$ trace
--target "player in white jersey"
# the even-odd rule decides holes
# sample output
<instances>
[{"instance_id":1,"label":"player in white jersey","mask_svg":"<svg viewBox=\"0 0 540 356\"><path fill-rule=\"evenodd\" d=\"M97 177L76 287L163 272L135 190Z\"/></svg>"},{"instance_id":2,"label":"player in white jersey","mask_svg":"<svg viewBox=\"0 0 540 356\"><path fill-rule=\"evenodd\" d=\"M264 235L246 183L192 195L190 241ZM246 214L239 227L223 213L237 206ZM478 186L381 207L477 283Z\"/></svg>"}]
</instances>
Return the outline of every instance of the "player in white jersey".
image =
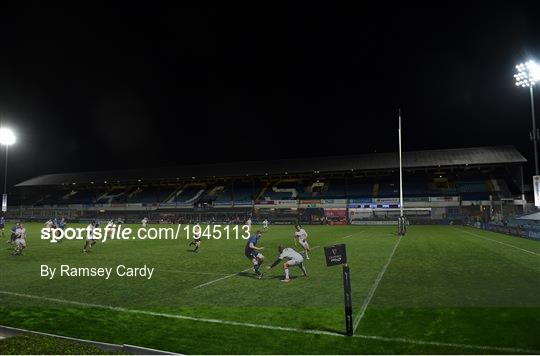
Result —
<instances>
[{"instance_id":1,"label":"player in white jersey","mask_svg":"<svg viewBox=\"0 0 540 356\"><path fill-rule=\"evenodd\" d=\"M12 255L21 255L23 250L27 247L26 238L26 230L22 224L20 224L16 229L14 233L16 237L14 241L15 247L13 252Z\"/></svg>"},{"instance_id":2,"label":"player in white jersey","mask_svg":"<svg viewBox=\"0 0 540 356\"><path fill-rule=\"evenodd\" d=\"M147 225L148 221L147 217L144 217L141 221L141 223L144 229Z\"/></svg>"},{"instance_id":3,"label":"player in white jersey","mask_svg":"<svg viewBox=\"0 0 540 356\"><path fill-rule=\"evenodd\" d=\"M267 267L268 270L274 267L282 261L284 261L283 265L285 276L281 281L284 282L290 282L289 273L289 267L297 266L303 271L303 275L307 277L307 272L303 264L304 259L302 255L293 249L291 248L284 248L281 244L278 248L279 256L276 260L271 266Z\"/></svg>"},{"instance_id":4,"label":"player in white jersey","mask_svg":"<svg viewBox=\"0 0 540 356\"><path fill-rule=\"evenodd\" d=\"M190 242L189 246L195 246L194 250L192 251L198 253L199 251L200 246L201 242L202 230L200 226L198 225L194 225L193 230L193 241Z\"/></svg>"},{"instance_id":5,"label":"player in white jersey","mask_svg":"<svg viewBox=\"0 0 540 356\"><path fill-rule=\"evenodd\" d=\"M97 241L95 233L95 229L100 225L96 222L94 221L88 225L86 229L87 236L86 239L85 244L83 248L83 253L87 253L91 251L92 247L94 246Z\"/></svg>"},{"instance_id":6,"label":"player in white jersey","mask_svg":"<svg viewBox=\"0 0 540 356\"><path fill-rule=\"evenodd\" d=\"M310 259L308 253L311 250L307 241L308 234L307 233L300 225L296 225L296 230L294 236L294 243L296 247L297 245L297 240L302 247L304 251L304 255L306 259Z\"/></svg>"},{"instance_id":7,"label":"player in white jersey","mask_svg":"<svg viewBox=\"0 0 540 356\"><path fill-rule=\"evenodd\" d=\"M53 231L53 227L54 229L55 227L54 223L52 219L50 219L46 221L44 225L45 225L45 227L49 232L49 233Z\"/></svg>"},{"instance_id":8,"label":"player in white jersey","mask_svg":"<svg viewBox=\"0 0 540 356\"><path fill-rule=\"evenodd\" d=\"M107 236L111 236L113 235L116 228L116 225L113 220L109 220L105 228L105 232Z\"/></svg>"},{"instance_id":9,"label":"player in white jersey","mask_svg":"<svg viewBox=\"0 0 540 356\"><path fill-rule=\"evenodd\" d=\"M251 217L249 217L246 221L245 225L246 224L249 228L251 228L252 222Z\"/></svg>"},{"instance_id":10,"label":"player in white jersey","mask_svg":"<svg viewBox=\"0 0 540 356\"><path fill-rule=\"evenodd\" d=\"M51 229L53 226L53 221L50 219L46 221L45 224L44 224L47 229Z\"/></svg>"},{"instance_id":11,"label":"player in white jersey","mask_svg":"<svg viewBox=\"0 0 540 356\"><path fill-rule=\"evenodd\" d=\"M267 230L269 225L269 221L266 219L262 222L264 230Z\"/></svg>"}]
</instances>

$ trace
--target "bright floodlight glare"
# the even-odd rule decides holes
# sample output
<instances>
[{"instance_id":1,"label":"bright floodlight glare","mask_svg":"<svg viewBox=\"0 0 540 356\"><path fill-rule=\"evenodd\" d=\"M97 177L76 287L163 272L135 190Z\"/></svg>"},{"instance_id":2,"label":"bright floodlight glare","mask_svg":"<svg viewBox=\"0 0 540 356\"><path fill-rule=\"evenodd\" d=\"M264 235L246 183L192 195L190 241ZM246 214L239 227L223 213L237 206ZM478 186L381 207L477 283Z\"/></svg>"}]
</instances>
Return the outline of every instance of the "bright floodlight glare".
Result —
<instances>
[{"instance_id":1,"label":"bright floodlight glare","mask_svg":"<svg viewBox=\"0 0 540 356\"><path fill-rule=\"evenodd\" d=\"M540 67L535 61L530 60L526 62L516 65L517 72L514 76L516 81L515 85L523 87L535 86L536 82L540 81Z\"/></svg>"},{"instance_id":2,"label":"bright floodlight glare","mask_svg":"<svg viewBox=\"0 0 540 356\"><path fill-rule=\"evenodd\" d=\"M12 130L11 130L7 128L0 128L0 144L4 145L8 145L8 146L13 144L16 142L16 138Z\"/></svg>"}]
</instances>

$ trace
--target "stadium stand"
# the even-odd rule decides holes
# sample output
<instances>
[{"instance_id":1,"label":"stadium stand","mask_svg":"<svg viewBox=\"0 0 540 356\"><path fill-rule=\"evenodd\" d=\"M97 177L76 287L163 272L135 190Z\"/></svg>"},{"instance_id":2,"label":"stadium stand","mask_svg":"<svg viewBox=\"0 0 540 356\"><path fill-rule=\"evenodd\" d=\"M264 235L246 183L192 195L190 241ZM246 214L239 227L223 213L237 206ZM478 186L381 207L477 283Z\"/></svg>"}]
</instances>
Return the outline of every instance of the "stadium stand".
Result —
<instances>
[{"instance_id":1,"label":"stadium stand","mask_svg":"<svg viewBox=\"0 0 540 356\"><path fill-rule=\"evenodd\" d=\"M398 163L397 153L376 153L370 154L331 157L173 167L159 169L53 174L36 177L17 184L10 193L10 213L22 218L49 216L59 214L89 218L106 214L136 219L152 214L158 216L165 214L179 218L203 220L215 215L225 220L249 216L273 216L273 220L286 221L300 220L341 222L344 213L339 211L325 211L324 209L345 209L349 215L356 209L357 217L393 219L399 196ZM479 214L482 210L473 206L488 206L490 211L500 202L519 201L523 205L523 189L522 164L527 161L516 149L509 146L403 152L405 205L418 210L406 212L411 216L439 219L467 214ZM323 209L306 214L306 208ZM321 210L325 218L319 217Z\"/></svg>"}]
</instances>

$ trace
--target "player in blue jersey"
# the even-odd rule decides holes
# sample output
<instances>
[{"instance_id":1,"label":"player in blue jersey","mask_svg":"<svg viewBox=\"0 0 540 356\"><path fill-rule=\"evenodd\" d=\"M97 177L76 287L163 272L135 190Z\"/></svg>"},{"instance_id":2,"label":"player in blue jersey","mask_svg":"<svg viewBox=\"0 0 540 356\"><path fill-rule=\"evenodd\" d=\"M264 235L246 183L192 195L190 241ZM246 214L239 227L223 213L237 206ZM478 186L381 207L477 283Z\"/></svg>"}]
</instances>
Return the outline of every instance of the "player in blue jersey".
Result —
<instances>
[{"instance_id":1,"label":"player in blue jersey","mask_svg":"<svg viewBox=\"0 0 540 356\"><path fill-rule=\"evenodd\" d=\"M65 218L61 218L58 222L58 227L63 230L65 229L65 227L66 223Z\"/></svg>"},{"instance_id":2,"label":"player in blue jersey","mask_svg":"<svg viewBox=\"0 0 540 356\"><path fill-rule=\"evenodd\" d=\"M65 227L66 223L65 218L62 218L57 220L57 227L62 230L65 230ZM64 239L59 239L58 242L62 242L63 240ZM58 236L59 235L62 233L58 232Z\"/></svg>"},{"instance_id":3,"label":"player in blue jersey","mask_svg":"<svg viewBox=\"0 0 540 356\"><path fill-rule=\"evenodd\" d=\"M18 237L21 226L21 223L17 223L11 228L10 232L11 231L10 239L7 241L6 242L10 244L13 244L17 238Z\"/></svg>"},{"instance_id":4,"label":"player in blue jersey","mask_svg":"<svg viewBox=\"0 0 540 356\"><path fill-rule=\"evenodd\" d=\"M260 231L256 231L256 233L249 238L246 244L245 249L245 255L253 264L253 268L258 278L261 279L263 275L260 271L260 267L264 260L264 256L259 252L265 248L256 246L259 240L262 236L262 233Z\"/></svg>"},{"instance_id":5,"label":"player in blue jersey","mask_svg":"<svg viewBox=\"0 0 540 356\"><path fill-rule=\"evenodd\" d=\"M4 216L0 216L0 232L2 238L4 236L5 220Z\"/></svg>"}]
</instances>

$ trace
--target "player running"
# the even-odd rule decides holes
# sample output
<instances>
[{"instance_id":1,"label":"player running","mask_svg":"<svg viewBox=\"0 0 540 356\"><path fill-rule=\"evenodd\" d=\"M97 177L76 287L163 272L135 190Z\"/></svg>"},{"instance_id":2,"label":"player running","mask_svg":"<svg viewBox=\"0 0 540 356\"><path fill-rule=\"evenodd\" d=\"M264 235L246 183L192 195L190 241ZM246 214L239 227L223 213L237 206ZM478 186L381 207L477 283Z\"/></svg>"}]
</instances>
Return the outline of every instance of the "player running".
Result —
<instances>
[{"instance_id":1,"label":"player running","mask_svg":"<svg viewBox=\"0 0 540 356\"><path fill-rule=\"evenodd\" d=\"M146 228L146 227L148 223L148 219L149 218L145 217L141 220L142 227L145 228Z\"/></svg>"},{"instance_id":2,"label":"player running","mask_svg":"<svg viewBox=\"0 0 540 356\"><path fill-rule=\"evenodd\" d=\"M193 241L190 242L189 246L195 246L193 252L197 253L200 251L198 251L200 247L201 241L202 231L200 226L199 225L195 225L193 228Z\"/></svg>"},{"instance_id":3,"label":"player running","mask_svg":"<svg viewBox=\"0 0 540 356\"><path fill-rule=\"evenodd\" d=\"M62 219L57 220L57 227L61 230L65 230L66 223L65 218L60 218ZM58 231L58 236L61 236L62 232ZM58 239L58 242L62 242L64 240L62 239Z\"/></svg>"},{"instance_id":4,"label":"player running","mask_svg":"<svg viewBox=\"0 0 540 356\"><path fill-rule=\"evenodd\" d=\"M87 235L84 247L82 252L86 254L86 253L91 252L92 247L94 246L97 241L96 238L95 233L95 229L100 225L95 221L93 221L87 226L86 231L87 231Z\"/></svg>"},{"instance_id":5,"label":"player running","mask_svg":"<svg viewBox=\"0 0 540 356\"><path fill-rule=\"evenodd\" d=\"M6 241L6 243L13 244L17 238L18 234L18 232L20 229L22 224L20 223L16 223L10 230L11 233L10 238L10 239Z\"/></svg>"},{"instance_id":6,"label":"player running","mask_svg":"<svg viewBox=\"0 0 540 356\"><path fill-rule=\"evenodd\" d=\"M18 224L18 226L14 234L16 236L14 242L15 247L13 253L12 251L12 255L22 255L22 251L27 247L26 238L26 230L22 224Z\"/></svg>"},{"instance_id":7,"label":"player running","mask_svg":"<svg viewBox=\"0 0 540 356\"><path fill-rule=\"evenodd\" d=\"M296 229L294 239L294 245L297 246L297 241L302 247L304 251L304 255L306 259L310 260L308 253L311 250L307 241L308 234L307 233L300 225L296 225Z\"/></svg>"},{"instance_id":8,"label":"player running","mask_svg":"<svg viewBox=\"0 0 540 356\"><path fill-rule=\"evenodd\" d=\"M253 264L253 269L259 279L261 279L263 275L260 271L260 267L264 260L264 256L259 252L265 248L256 246L259 240L262 236L262 233L258 230L254 235L250 236L245 247L245 255Z\"/></svg>"},{"instance_id":9,"label":"player running","mask_svg":"<svg viewBox=\"0 0 540 356\"><path fill-rule=\"evenodd\" d=\"M267 230L269 225L269 222L266 218L262 223L264 231L265 230Z\"/></svg>"},{"instance_id":10,"label":"player running","mask_svg":"<svg viewBox=\"0 0 540 356\"><path fill-rule=\"evenodd\" d=\"M48 219L50 220L47 220L44 224L47 229L50 230L53 228L53 223L52 219Z\"/></svg>"},{"instance_id":11,"label":"player running","mask_svg":"<svg viewBox=\"0 0 540 356\"><path fill-rule=\"evenodd\" d=\"M284 248L281 244L278 248L279 256L276 260L272 265L267 267L268 270L274 267L284 260L283 266L285 275L284 279L280 280L283 282L290 282L289 273L289 267L298 266L302 271L304 276L307 277L307 272L303 264L304 259L302 255L293 249L291 248Z\"/></svg>"}]
</instances>

